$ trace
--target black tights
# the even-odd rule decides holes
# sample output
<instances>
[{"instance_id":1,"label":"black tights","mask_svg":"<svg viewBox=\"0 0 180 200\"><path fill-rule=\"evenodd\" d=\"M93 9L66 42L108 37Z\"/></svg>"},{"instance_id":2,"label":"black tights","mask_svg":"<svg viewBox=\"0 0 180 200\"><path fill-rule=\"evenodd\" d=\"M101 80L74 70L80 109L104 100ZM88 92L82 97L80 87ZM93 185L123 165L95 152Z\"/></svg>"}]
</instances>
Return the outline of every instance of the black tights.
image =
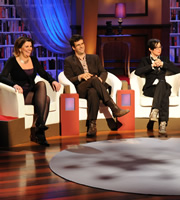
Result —
<instances>
[{"instance_id":1,"label":"black tights","mask_svg":"<svg viewBox=\"0 0 180 200\"><path fill-rule=\"evenodd\" d=\"M39 81L39 82L35 84L32 90L32 91L29 92L25 98L25 104L28 105L34 105L35 113L37 115L36 126L42 125L46 125L45 124L49 111L50 98L47 95L45 83L43 81Z\"/></svg>"}]
</instances>

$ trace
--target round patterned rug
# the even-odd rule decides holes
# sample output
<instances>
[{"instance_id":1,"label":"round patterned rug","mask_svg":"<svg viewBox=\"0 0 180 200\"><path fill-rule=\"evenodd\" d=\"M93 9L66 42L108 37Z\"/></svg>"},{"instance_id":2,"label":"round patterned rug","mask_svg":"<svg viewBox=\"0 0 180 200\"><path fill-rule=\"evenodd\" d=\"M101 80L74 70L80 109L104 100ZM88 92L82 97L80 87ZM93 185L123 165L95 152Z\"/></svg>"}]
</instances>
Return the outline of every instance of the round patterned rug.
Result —
<instances>
[{"instance_id":1,"label":"round patterned rug","mask_svg":"<svg viewBox=\"0 0 180 200\"><path fill-rule=\"evenodd\" d=\"M132 193L150 194L159 195L180 195L180 138L171 138L166 140L162 140L157 138L134 138L130 139L111 140L95 142L74 146L60 152L52 158L49 164L52 171L56 174L70 181L89 186L108 190Z\"/></svg>"}]
</instances>

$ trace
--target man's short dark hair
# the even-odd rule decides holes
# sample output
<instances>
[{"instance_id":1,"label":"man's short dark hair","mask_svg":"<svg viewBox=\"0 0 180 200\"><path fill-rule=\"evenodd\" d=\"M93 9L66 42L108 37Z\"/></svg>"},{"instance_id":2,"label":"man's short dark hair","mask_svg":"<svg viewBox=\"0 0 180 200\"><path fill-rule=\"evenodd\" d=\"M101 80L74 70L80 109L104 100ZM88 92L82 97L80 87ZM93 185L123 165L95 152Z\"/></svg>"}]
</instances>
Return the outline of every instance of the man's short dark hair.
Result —
<instances>
[{"instance_id":1,"label":"man's short dark hair","mask_svg":"<svg viewBox=\"0 0 180 200\"><path fill-rule=\"evenodd\" d=\"M71 46L72 48L72 46L75 47L74 42L76 42L84 38L82 36L78 34L76 34L72 35L72 36L69 41L69 42Z\"/></svg>"},{"instance_id":2,"label":"man's short dark hair","mask_svg":"<svg viewBox=\"0 0 180 200\"><path fill-rule=\"evenodd\" d=\"M158 39L152 39L148 40L148 41L147 45L149 49L150 48L152 50L154 50L156 47L159 42L160 44L160 40Z\"/></svg>"}]
</instances>

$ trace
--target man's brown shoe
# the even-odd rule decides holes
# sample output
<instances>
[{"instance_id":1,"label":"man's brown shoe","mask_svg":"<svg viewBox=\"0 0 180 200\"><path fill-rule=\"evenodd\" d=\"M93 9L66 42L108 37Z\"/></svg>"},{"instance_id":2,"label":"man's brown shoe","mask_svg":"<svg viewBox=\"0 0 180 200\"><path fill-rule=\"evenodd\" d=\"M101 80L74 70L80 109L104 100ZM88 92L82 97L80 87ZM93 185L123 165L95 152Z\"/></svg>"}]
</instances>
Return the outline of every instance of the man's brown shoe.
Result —
<instances>
[{"instance_id":1,"label":"man's brown shoe","mask_svg":"<svg viewBox=\"0 0 180 200\"><path fill-rule=\"evenodd\" d=\"M118 108L117 110L113 112L113 117L121 117L125 115L131 111L128 109L122 109Z\"/></svg>"},{"instance_id":2,"label":"man's brown shoe","mask_svg":"<svg viewBox=\"0 0 180 200\"><path fill-rule=\"evenodd\" d=\"M130 111L128 109L124 110L125 109L120 109L115 102L111 99L107 102L106 101L106 106L107 104L108 108L109 106L113 114L113 117L121 117L128 113Z\"/></svg>"},{"instance_id":3,"label":"man's brown shoe","mask_svg":"<svg viewBox=\"0 0 180 200\"><path fill-rule=\"evenodd\" d=\"M97 132L96 124L96 120L90 120L87 134L87 137L95 137Z\"/></svg>"}]
</instances>

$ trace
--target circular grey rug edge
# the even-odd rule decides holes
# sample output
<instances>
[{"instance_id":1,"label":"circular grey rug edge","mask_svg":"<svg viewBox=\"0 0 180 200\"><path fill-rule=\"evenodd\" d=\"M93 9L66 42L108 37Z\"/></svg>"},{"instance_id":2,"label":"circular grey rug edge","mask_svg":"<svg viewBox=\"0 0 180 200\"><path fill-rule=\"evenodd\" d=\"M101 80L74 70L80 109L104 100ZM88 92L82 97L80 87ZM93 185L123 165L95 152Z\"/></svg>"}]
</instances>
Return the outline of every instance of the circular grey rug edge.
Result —
<instances>
[{"instance_id":1,"label":"circular grey rug edge","mask_svg":"<svg viewBox=\"0 0 180 200\"><path fill-rule=\"evenodd\" d=\"M83 185L106 190L122 192L143 194L160 195L180 195L179 185L173 174L169 174L168 168L165 167L164 164L169 163L169 159L174 153L174 151L169 153L168 158L161 152L160 158L164 156L163 161L165 162L156 163L158 157L154 159L149 159L145 158L143 153L139 156L138 156L130 151L135 148L138 152L148 147L151 155L153 148L157 149L160 144L161 150L172 151L172 146L174 149L175 145L180 145L180 140L176 138L177 141L172 141L173 139L164 140L160 140L155 138L136 138L132 139L105 141L101 141L95 142L79 145L74 149L67 149L60 152L53 157L50 161L49 165L52 171L57 175L67 180ZM156 172L154 171L155 176L155 180L158 185L152 185L153 181L149 176L144 174L146 181L141 177L143 173L139 173L141 181L136 178L132 172L133 172L142 170L141 165L147 167L145 172L150 172L151 177L152 176L151 172L152 168L148 171L147 163L153 166L156 166L162 170L157 176ZM123 162L117 162L118 155L117 152L114 156L115 160L114 164L118 164L115 168L107 161L108 155L113 153L114 149L121 150L121 157L123 158ZM130 167L129 163L133 162L138 159L138 170L133 168L127 169ZM129 172L130 173L129 177L125 177L117 172L122 172L124 167L127 176ZM106 168L102 174L103 169L100 168L100 165L105 165ZM90 166L88 165L83 165L81 161L89 162ZM97 159L99 155L105 157L99 161ZM172 179L171 182L171 186L169 189L169 181L167 184L168 179ZM99 184L100 182L109 183L104 185ZM110 162L114 161L112 155ZM160 180L156 179L159 175ZM124 180L124 184L121 183L121 178L123 182ZM126 145L129 148L126 151ZM96 172L100 169L101 172ZM175 154L177 150L175 147ZM180 176L178 173L178 179ZM87 181L91 178L91 181ZM150 179L150 183L148 180L146 179ZM74 174L76 175L74 179ZM96 168L94 165L95 162ZM143 186L146 184L146 187ZM152 147L150 147L152 143ZM170 146L169 148L167 144ZM87 148L87 152L85 152ZM155 153L157 154L157 150ZM132 148L130 147L135 146Z\"/></svg>"}]
</instances>

